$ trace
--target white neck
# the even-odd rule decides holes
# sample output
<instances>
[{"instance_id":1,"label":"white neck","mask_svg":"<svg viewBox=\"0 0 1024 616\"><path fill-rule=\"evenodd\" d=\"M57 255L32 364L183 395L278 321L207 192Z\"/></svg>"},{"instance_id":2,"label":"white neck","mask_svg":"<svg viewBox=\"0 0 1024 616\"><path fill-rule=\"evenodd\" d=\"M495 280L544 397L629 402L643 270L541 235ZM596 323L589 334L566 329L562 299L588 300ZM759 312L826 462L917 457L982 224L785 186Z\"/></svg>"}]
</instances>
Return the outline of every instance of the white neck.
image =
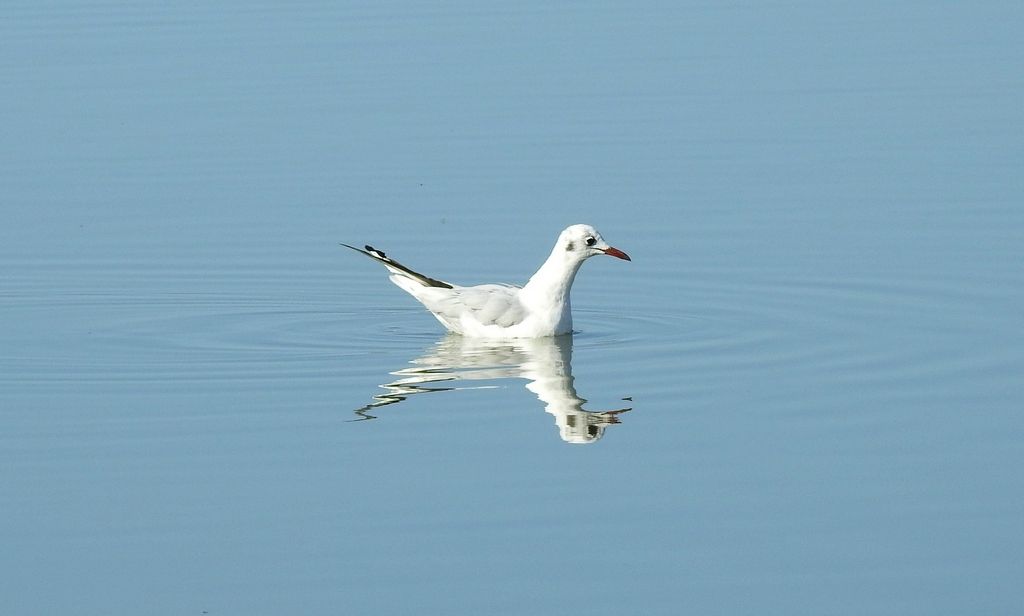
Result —
<instances>
[{"instance_id":1,"label":"white neck","mask_svg":"<svg viewBox=\"0 0 1024 616\"><path fill-rule=\"evenodd\" d=\"M521 293L521 297L534 306L546 305L551 306L563 305L568 308L570 301L570 290L576 274L583 262L575 258L560 245L556 245L547 259L537 272L533 275L524 287Z\"/></svg>"}]
</instances>

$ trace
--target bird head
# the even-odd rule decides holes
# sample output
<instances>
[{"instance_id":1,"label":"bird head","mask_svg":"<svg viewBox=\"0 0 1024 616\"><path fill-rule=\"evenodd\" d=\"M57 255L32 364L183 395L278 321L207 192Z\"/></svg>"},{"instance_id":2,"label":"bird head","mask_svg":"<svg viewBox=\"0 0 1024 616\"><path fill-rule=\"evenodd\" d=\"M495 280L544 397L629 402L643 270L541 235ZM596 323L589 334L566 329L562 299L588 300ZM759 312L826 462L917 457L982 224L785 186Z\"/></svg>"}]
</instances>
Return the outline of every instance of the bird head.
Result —
<instances>
[{"instance_id":1,"label":"bird head","mask_svg":"<svg viewBox=\"0 0 1024 616\"><path fill-rule=\"evenodd\" d=\"M560 235L557 246L564 250L571 259L581 262L590 257L602 254L615 257L629 261L630 257L624 252L609 245L597 230L589 225L577 224L566 228Z\"/></svg>"}]
</instances>

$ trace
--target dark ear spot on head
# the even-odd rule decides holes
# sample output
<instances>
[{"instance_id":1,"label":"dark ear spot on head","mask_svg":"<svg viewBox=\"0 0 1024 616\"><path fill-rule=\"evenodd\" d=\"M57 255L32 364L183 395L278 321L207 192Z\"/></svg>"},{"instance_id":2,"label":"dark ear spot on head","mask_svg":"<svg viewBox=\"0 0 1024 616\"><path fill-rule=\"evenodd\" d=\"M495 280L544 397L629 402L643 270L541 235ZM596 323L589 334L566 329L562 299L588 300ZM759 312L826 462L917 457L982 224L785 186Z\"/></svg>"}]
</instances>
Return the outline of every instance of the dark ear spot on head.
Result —
<instances>
[{"instance_id":1,"label":"dark ear spot on head","mask_svg":"<svg viewBox=\"0 0 1024 616\"><path fill-rule=\"evenodd\" d=\"M567 243L566 247L566 251L570 251L574 250L574 243L571 241Z\"/></svg>"}]
</instances>

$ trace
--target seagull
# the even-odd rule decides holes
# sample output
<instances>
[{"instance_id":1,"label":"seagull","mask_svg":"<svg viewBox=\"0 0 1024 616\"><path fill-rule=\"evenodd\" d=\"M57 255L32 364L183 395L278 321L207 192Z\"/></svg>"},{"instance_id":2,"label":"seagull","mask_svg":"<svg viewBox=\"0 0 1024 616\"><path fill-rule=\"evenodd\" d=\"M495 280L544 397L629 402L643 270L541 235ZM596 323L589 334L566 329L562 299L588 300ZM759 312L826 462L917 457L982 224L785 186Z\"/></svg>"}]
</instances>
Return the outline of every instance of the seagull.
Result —
<instances>
[{"instance_id":1,"label":"seagull","mask_svg":"<svg viewBox=\"0 0 1024 616\"><path fill-rule=\"evenodd\" d=\"M390 280L425 306L448 330L465 336L487 338L536 338L566 334L572 331L570 292L573 281L582 263L590 257L603 254L629 261L630 257L624 252L609 245L594 227L578 223L568 227L561 232L548 258L523 287L501 284L486 284L474 286L462 286L435 279L414 271L387 256L384 252L367 245L362 249L342 243L341 245L361 253L381 263L390 273Z\"/></svg>"}]
</instances>

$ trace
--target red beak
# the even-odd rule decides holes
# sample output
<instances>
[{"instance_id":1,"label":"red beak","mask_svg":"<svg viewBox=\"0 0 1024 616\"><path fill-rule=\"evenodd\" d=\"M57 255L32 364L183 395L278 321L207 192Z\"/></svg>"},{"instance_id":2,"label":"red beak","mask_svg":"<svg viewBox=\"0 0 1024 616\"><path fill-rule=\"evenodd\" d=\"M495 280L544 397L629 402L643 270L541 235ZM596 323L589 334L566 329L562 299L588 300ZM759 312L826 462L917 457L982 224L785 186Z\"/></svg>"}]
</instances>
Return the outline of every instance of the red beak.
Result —
<instances>
[{"instance_id":1,"label":"red beak","mask_svg":"<svg viewBox=\"0 0 1024 616\"><path fill-rule=\"evenodd\" d=\"M607 255L619 258L624 260L631 261L630 257L622 251L618 249L613 247L609 247L609 248L602 251Z\"/></svg>"}]
</instances>

